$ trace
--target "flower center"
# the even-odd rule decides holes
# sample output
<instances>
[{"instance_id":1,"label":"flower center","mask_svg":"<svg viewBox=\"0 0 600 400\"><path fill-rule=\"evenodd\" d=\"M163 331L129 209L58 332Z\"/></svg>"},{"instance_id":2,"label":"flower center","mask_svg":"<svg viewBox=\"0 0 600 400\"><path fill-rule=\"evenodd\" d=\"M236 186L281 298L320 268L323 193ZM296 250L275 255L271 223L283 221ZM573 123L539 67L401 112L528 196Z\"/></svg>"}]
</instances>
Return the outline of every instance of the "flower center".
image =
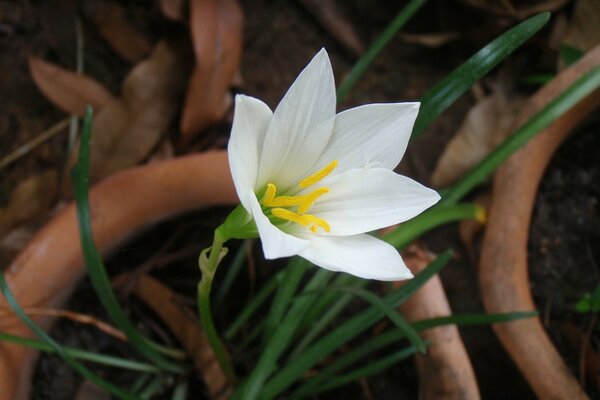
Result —
<instances>
[{"instance_id":1,"label":"flower center","mask_svg":"<svg viewBox=\"0 0 600 400\"><path fill-rule=\"evenodd\" d=\"M328 233L330 230L330 225L323 219L307 213L317 200L323 195L329 192L329 189L325 187L318 188L307 194L294 196L277 196L276 184L269 182L266 191L259 204L269 208L273 216L283 220L293 222L305 226L310 226L311 232L316 233L319 227ZM300 189L305 189L316 184L330 174L336 167L339 160L334 160L324 168L303 179L299 184ZM295 208L295 211L290 210L289 208Z\"/></svg>"}]
</instances>

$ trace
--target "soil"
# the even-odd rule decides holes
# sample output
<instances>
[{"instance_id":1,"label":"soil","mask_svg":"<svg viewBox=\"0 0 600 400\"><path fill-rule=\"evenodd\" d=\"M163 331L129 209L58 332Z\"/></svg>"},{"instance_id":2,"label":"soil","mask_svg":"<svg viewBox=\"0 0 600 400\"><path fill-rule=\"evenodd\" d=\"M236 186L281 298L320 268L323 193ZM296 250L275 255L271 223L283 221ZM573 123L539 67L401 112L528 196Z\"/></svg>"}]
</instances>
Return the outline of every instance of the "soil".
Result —
<instances>
[{"instance_id":1,"label":"soil","mask_svg":"<svg viewBox=\"0 0 600 400\"><path fill-rule=\"evenodd\" d=\"M532 289L545 324L576 376L581 374L580 357L581 343L568 332L589 333L595 317L574 312L574 305L583 293L591 291L600 283L600 223L598 209L600 189L598 118L587 122L554 157L541 186L531 231L530 262ZM74 58L74 19L78 8L71 2L61 1L51 6L41 2L0 2L0 72L0 90L0 138L1 157L64 117L37 91L26 68L29 52L65 66L72 66ZM416 100L461 62L515 22L497 18L458 2L430 1L404 29L410 33L460 31L460 40L435 49L404 42L400 37L393 40L339 109L367 103ZM299 71L319 48L327 47L338 83L356 61L340 47L298 3L280 0L242 1L245 18L242 92L262 98L271 108L275 106ZM199 274L196 262L197 252L209 245L212 231L227 213L226 208L187 215L158 225L119 249L106 263L112 275L137 267L152 257L173 235L177 236L168 253L187 248L191 251L169 264L154 269L153 273L194 305L195 287ZM460 328L478 379L483 399L530 399L535 397L488 327ZM457 257L441 274L454 312L481 312L476 271L459 240L455 226L447 226L425 236L422 241L433 251L440 252L450 247L456 250ZM437 158L474 102L472 95L463 96L411 146L399 170L426 184ZM320 397L354 399L418 398L418 381L412 361L400 363L382 374ZM55 356L42 354L35 372L32 399L74 399L82 380ZM130 65L115 55L89 23L83 23L86 40L86 71L116 93ZM57 137L1 173L0 201L6 202L11 189L24 178L46 168L60 168L66 156L66 138ZM93 328L59 319L50 333L64 344L136 359L131 347ZM338 3L365 43L370 43L399 10L397 2L358 0ZM252 259L256 268L240 276L216 320L221 329L234 318L255 290L281 263L265 264L255 242ZM161 18L155 2L149 1L124 2L131 22L152 41L179 28ZM141 330L160 339L175 341L146 308L130 297L122 302ZM537 38L520 49L512 59L528 68L522 73L548 71L548 51ZM88 280L82 282L66 308L90 314L107 321ZM224 147L230 127L225 122L210 129L210 147ZM97 369L112 382L128 386L136 377L109 369ZM189 389L197 399L207 392L201 381L193 381ZM600 350L597 328L587 343L588 349ZM600 396L599 387L588 379L586 388L592 395ZM170 398L168 391L154 398Z\"/></svg>"}]
</instances>

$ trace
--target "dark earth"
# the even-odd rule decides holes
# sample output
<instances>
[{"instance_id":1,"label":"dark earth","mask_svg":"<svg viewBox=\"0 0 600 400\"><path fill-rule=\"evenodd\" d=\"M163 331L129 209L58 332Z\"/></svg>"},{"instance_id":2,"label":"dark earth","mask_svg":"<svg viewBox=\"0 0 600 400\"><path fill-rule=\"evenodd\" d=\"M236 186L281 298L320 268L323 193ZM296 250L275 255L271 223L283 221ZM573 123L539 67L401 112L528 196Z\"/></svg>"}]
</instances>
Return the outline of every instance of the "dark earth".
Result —
<instances>
[{"instance_id":1,"label":"dark earth","mask_svg":"<svg viewBox=\"0 0 600 400\"><path fill-rule=\"evenodd\" d=\"M582 370L582 336L588 349L600 350L597 316L575 312L577 300L600 284L600 217L598 211L600 194L599 119L597 114L582 125L554 156L542 182L536 205L529 244L531 285L544 324L577 378L585 379ZM20 2L0 1L0 155L4 155L63 117L36 89L27 70L27 54L32 53L64 66L72 66L75 55L73 21L77 12L82 13L86 46L86 71L116 93L130 65L115 55L85 18L86 9L65 0L51 4L41 1ZM412 33L459 31L461 39L434 49L394 39L339 108L374 102L415 101L450 71L493 38L516 23L454 1L430 1L404 29ZM338 82L356 61L334 41L305 9L295 2L279 0L241 1L245 14L244 51L242 63L243 92L261 98L273 108L302 67L320 47L327 47ZM227 213L226 208L191 214L158 225L126 244L106 262L113 274L135 268L150 258L167 240L176 237L168 252L189 248L176 261L155 268L153 273L194 304L196 282L200 275L195 261L199 250L209 245L213 230ZM483 399L534 399L534 395L501 347L489 327L460 328L477 376ZM425 236L423 241L431 251L440 252L450 247L456 251L457 257L441 274L454 312L481 312L475 264L471 264L454 226L446 226ZM426 184L438 157L475 100L469 93L461 98L411 146L400 170ZM408 360L361 384L356 383L318 398L377 399L418 398L418 383L414 363ZM32 399L74 399L82 379L53 355L41 355L35 372ZM356 0L338 3L364 42L369 44L400 9L397 2ZM30 155L3 171L0 181L0 201L6 202L12 187L35 171L65 162L65 136L55 138ZM134 358L133 350L127 345L90 327L62 319L56 323L50 334L64 344ZM254 242L253 255L257 265L254 279L243 272L231 293L236 293L219 308L217 323L222 328L235 317L259 284L283 263L263 263L259 246ZM130 21L152 41L162 36L181 35L182 27L164 20L155 1L124 2ZM522 74L552 71L556 56L544 43L550 29L546 29L514 54L509 62L520 66ZM144 333L176 344L170 334L144 305L129 296L121 301ZM66 308L95 315L102 320L107 320L87 280L81 283ZM230 125L224 123L210 129L202 144L193 145L194 150L225 146ZM126 386L133 382L136 375L99 368L100 373L116 384ZM191 382L190 391L198 399L207 391L200 380ZM588 393L600 399L598 382L586 381ZM519 87L525 93L531 93L532 87ZM242 371L250 366L242 363L237 366ZM2 255L1 261L9 261L10 255ZM155 398L170 398L169 392ZM190 149L177 149L182 154Z\"/></svg>"}]
</instances>

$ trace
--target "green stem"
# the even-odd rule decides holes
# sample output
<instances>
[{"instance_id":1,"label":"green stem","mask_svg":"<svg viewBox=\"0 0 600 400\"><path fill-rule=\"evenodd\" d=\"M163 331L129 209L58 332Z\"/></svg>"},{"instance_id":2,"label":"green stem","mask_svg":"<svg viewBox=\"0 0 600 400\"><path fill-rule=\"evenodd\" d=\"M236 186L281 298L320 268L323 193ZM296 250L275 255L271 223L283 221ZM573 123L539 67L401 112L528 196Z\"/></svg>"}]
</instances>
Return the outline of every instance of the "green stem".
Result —
<instances>
[{"instance_id":1,"label":"green stem","mask_svg":"<svg viewBox=\"0 0 600 400\"><path fill-rule=\"evenodd\" d=\"M340 85L337 90L337 102L341 103L352 88L366 71L369 66L377 56L385 47L406 22L419 10L426 0L413 0L407 5L406 5L367 50L354 66Z\"/></svg>"},{"instance_id":2,"label":"green stem","mask_svg":"<svg viewBox=\"0 0 600 400\"><path fill-rule=\"evenodd\" d=\"M236 385L237 379L230 358L216 330L211 310L210 297L213 279L221 258L224 244L228 238L224 235L222 225L215 232L212 246L201 253L199 261L202 277L198 285L198 293L197 297L199 316L208 341L224 374L231 385ZM208 258L205 257L208 252Z\"/></svg>"}]
</instances>

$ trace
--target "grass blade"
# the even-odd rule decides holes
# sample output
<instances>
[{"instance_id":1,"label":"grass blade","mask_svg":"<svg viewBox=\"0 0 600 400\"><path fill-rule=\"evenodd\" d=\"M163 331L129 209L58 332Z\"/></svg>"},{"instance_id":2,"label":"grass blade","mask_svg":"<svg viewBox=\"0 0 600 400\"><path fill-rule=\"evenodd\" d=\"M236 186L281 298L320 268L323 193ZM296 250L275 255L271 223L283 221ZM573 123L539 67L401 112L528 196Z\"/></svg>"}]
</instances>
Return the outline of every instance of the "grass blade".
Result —
<instances>
[{"instance_id":1,"label":"grass blade","mask_svg":"<svg viewBox=\"0 0 600 400\"><path fill-rule=\"evenodd\" d=\"M165 371L176 373L184 373L183 368L163 357L157 350L157 345L152 345L150 341L141 334L125 314L119 304L110 282L100 255L95 245L92 232L88 194L89 188L89 178L90 146L93 109L88 106L85 116L78 162L72 172L72 179L74 186L75 197L82 250L90 279L102 305L119 329L124 333L135 348L143 355Z\"/></svg>"},{"instance_id":2,"label":"grass blade","mask_svg":"<svg viewBox=\"0 0 600 400\"><path fill-rule=\"evenodd\" d=\"M412 133L412 139L418 137L426 127L448 108L457 98L467 91L470 87L544 26L550 18L550 13L545 12L531 18L512 28L481 49L464 63L452 72L425 95L421 99L421 108Z\"/></svg>"},{"instance_id":3,"label":"grass blade","mask_svg":"<svg viewBox=\"0 0 600 400\"><path fill-rule=\"evenodd\" d=\"M427 0L413 0L406 5L394 19L385 29L382 33L371 45L361 57L341 83L337 90L337 100L340 104L351 89L363 75L369 66L378 55L395 35L414 14L415 14Z\"/></svg>"},{"instance_id":4,"label":"grass blade","mask_svg":"<svg viewBox=\"0 0 600 400\"><path fill-rule=\"evenodd\" d=\"M39 326L28 316L20 306L14 297L4 277L4 272L0 270L0 288L7 302L19 318L40 338L45 342L72 368L86 378L101 388L122 399L132 400L136 398L129 393L113 385L94 373L72 357L59 343L55 341Z\"/></svg>"},{"instance_id":5,"label":"grass blade","mask_svg":"<svg viewBox=\"0 0 600 400\"><path fill-rule=\"evenodd\" d=\"M363 358L389 345L405 339L405 332L401 329L391 329L376 336L340 357L311 378L294 393L291 398L304 398L323 382L328 382L340 371L349 366L354 365ZM420 331L444 325L453 324L461 326L508 322L525 318L529 318L538 315L534 310L529 312L517 312L502 314L459 314L446 317L435 318L414 322L413 327L415 330Z\"/></svg>"},{"instance_id":6,"label":"grass blade","mask_svg":"<svg viewBox=\"0 0 600 400\"><path fill-rule=\"evenodd\" d=\"M378 308L372 307L351 318L338 327L307 349L294 360L284 366L277 373L265 386L261 394L260 399L271 399L279 394L297 380L302 377L307 370L347 342L363 332L383 317L384 313ZM448 251L438 257L418 275L397 291L385 297L384 301L391 307L395 308L404 301L450 261L452 253Z\"/></svg>"}]
</instances>

